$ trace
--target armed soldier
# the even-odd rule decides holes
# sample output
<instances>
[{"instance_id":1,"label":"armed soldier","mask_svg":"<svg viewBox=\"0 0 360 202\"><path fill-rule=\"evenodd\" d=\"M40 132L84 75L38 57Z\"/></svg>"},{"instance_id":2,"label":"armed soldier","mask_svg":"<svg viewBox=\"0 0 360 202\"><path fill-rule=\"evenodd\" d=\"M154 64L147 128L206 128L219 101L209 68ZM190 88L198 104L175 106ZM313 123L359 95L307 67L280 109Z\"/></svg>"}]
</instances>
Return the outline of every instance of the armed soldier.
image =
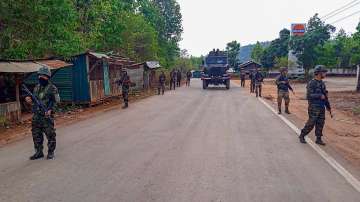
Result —
<instances>
[{"instance_id":1,"label":"armed soldier","mask_svg":"<svg viewBox=\"0 0 360 202\"><path fill-rule=\"evenodd\" d=\"M188 71L186 74L186 86L190 87L190 83L191 81L192 75L191 71Z\"/></svg>"},{"instance_id":2,"label":"armed soldier","mask_svg":"<svg viewBox=\"0 0 360 202\"><path fill-rule=\"evenodd\" d=\"M299 135L300 142L306 144L305 136L309 134L315 126L316 144L323 145L324 147L325 143L322 140L323 133L323 129L325 124L325 109L330 112L331 117L333 117L330 104L328 98L328 92L326 89L325 83L323 81L326 75L327 71L323 65L319 65L315 67L314 74L315 78L308 83L307 90L307 97L309 105L308 112L309 118L305 126L302 130L300 136Z\"/></svg>"},{"instance_id":3,"label":"armed soldier","mask_svg":"<svg viewBox=\"0 0 360 202\"><path fill-rule=\"evenodd\" d=\"M159 77L159 84L158 91L158 95L160 95L160 90L162 93L162 95L164 95L165 89L166 77L163 70L162 72L161 70L161 73Z\"/></svg>"},{"instance_id":4,"label":"armed soldier","mask_svg":"<svg viewBox=\"0 0 360 202\"><path fill-rule=\"evenodd\" d=\"M126 69L124 69L122 70L123 74L121 78L118 82L119 83L117 84L122 86L122 95L124 102L124 106L122 107L123 109L128 108L129 96L128 96L130 88L130 84L131 84L130 78L127 73Z\"/></svg>"},{"instance_id":5,"label":"armed soldier","mask_svg":"<svg viewBox=\"0 0 360 202\"><path fill-rule=\"evenodd\" d=\"M177 87L181 87L182 74L180 69L179 71L178 69L177 74L177 81L176 79L177 83L176 81Z\"/></svg>"},{"instance_id":6,"label":"armed soldier","mask_svg":"<svg viewBox=\"0 0 360 202\"><path fill-rule=\"evenodd\" d=\"M255 72L253 71L249 73L251 74L249 76L250 82L250 93L254 93L255 91Z\"/></svg>"},{"instance_id":7,"label":"armed soldier","mask_svg":"<svg viewBox=\"0 0 360 202\"><path fill-rule=\"evenodd\" d=\"M170 90L174 89L175 91L176 85L177 74L175 70L173 69L170 73Z\"/></svg>"},{"instance_id":8,"label":"armed soldier","mask_svg":"<svg viewBox=\"0 0 360 202\"><path fill-rule=\"evenodd\" d=\"M290 114L289 107L290 101L289 90L292 91L293 94L295 94L294 91L289 82L289 78L287 76L287 72L288 72L287 68L283 67L279 69L281 74L276 80L276 84L278 89L278 96L277 100L278 104L278 113L281 114L282 112L281 108L282 106L282 100L286 101L285 102L285 113Z\"/></svg>"},{"instance_id":9,"label":"armed soldier","mask_svg":"<svg viewBox=\"0 0 360 202\"><path fill-rule=\"evenodd\" d=\"M254 75L255 90L256 96L257 97L262 97L262 85L264 78L264 77L261 72L260 73L258 69L256 69L256 71Z\"/></svg>"},{"instance_id":10,"label":"armed soldier","mask_svg":"<svg viewBox=\"0 0 360 202\"><path fill-rule=\"evenodd\" d=\"M240 73L241 87L245 88L245 83L246 75L245 70L246 69L242 68Z\"/></svg>"},{"instance_id":11,"label":"armed soldier","mask_svg":"<svg viewBox=\"0 0 360 202\"><path fill-rule=\"evenodd\" d=\"M56 146L56 134L54 126L54 108L57 103L60 102L60 97L57 90L56 86L52 84L50 80L51 76L51 72L48 68L44 66L39 69L38 74L38 83L35 87L32 96L29 90L27 97L25 97L26 102L32 105L32 110L33 114L32 121L32 134L35 151L35 154L30 157L30 160L36 160L44 157L43 149L44 133L48 141L48 152L47 159L53 159ZM25 86L25 90L28 90Z\"/></svg>"}]
</instances>

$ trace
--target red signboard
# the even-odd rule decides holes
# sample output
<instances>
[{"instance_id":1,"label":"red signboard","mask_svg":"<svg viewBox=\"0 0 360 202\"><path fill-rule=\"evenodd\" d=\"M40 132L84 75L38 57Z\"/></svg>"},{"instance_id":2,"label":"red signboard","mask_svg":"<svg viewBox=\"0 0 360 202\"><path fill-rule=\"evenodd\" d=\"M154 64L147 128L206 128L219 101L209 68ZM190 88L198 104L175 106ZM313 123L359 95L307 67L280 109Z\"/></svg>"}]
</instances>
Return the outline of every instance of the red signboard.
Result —
<instances>
[{"instance_id":1,"label":"red signboard","mask_svg":"<svg viewBox=\"0 0 360 202\"><path fill-rule=\"evenodd\" d=\"M291 32L293 36L303 36L305 34L306 30L306 24L292 24L291 27Z\"/></svg>"}]
</instances>

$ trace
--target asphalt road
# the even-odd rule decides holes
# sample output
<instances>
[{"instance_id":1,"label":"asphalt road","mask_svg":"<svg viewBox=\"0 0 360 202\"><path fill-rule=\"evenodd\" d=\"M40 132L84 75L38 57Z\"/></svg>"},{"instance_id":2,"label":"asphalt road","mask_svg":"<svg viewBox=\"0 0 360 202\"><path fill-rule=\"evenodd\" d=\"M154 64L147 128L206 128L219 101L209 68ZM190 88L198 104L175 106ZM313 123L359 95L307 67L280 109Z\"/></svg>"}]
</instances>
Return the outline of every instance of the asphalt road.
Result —
<instances>
[{"instance_id":1,"label":"asphalt road","mask_svg":"<svg viewBox=\"0 0 360 202\"><path fill-rule=\"evenodd\" d=\"M309 146L299 144L293 131L289 128L254 97L238 87L234 87L228 91L216 88L203 91L199 81L194 81L192 87L169 92L164 96L152 97L134 104L127 110L114 110L81 122L58 129L58 147L56 160L51 161L41 160L32 162L26 159L33 153L31 138L0 148L0 201L9 202L35 201L44 202L62 201L66 202L81 201L88 202L127 201L132 202L153 201L170 202L174 201L189 202L268 201L281 202L302 201L306 202L333 201L360 202L360 194L353 188L314 151Z\"/></svg>"}]
</instances>

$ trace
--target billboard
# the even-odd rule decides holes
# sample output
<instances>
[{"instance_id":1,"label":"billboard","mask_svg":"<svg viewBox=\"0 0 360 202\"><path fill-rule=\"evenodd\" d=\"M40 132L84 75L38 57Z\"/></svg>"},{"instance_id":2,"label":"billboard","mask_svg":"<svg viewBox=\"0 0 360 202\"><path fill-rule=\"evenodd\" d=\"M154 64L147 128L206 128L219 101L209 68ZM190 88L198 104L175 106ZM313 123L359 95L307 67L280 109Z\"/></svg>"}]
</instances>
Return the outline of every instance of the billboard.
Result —
<instances>
[{"instance_id":1,"label":"billboard","mask_svg":"<svg viewBox=\"0 0 360 202\"><path fill-rule=\"evenodd\" d=\"M306 24L302 23L295 23L291 25L291 32L292 36L303 36L305 34L306 30Z\"/></svg>"}]
</instances>

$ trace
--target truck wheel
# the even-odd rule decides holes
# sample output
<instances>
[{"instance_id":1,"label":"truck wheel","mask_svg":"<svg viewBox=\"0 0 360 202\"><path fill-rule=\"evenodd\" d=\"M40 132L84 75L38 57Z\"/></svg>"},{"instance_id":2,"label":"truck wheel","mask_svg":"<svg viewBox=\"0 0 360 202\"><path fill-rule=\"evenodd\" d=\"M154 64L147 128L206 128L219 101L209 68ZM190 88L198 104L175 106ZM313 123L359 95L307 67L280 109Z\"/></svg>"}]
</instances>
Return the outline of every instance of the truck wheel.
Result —
<instances>
[{"instance_id":1,"label":"truck wheel","mask_svg":"<svg viewBox=\"0 0 360 202\"><path fill-rule=\"evenodd\" d=\"M203 80L203 89L207 89L208 85L206 80Z\"/></svg>"},{"instance_id":2,"label":"truck wheel","mask_svg":"<svg viewBox=\"0 0 360 202\"><path fill-rule=\"evenodd\" d=\"M229 90L230 88L230 80L227 80L226 83L226 89Z\"/></svg>"}]
</instances>

